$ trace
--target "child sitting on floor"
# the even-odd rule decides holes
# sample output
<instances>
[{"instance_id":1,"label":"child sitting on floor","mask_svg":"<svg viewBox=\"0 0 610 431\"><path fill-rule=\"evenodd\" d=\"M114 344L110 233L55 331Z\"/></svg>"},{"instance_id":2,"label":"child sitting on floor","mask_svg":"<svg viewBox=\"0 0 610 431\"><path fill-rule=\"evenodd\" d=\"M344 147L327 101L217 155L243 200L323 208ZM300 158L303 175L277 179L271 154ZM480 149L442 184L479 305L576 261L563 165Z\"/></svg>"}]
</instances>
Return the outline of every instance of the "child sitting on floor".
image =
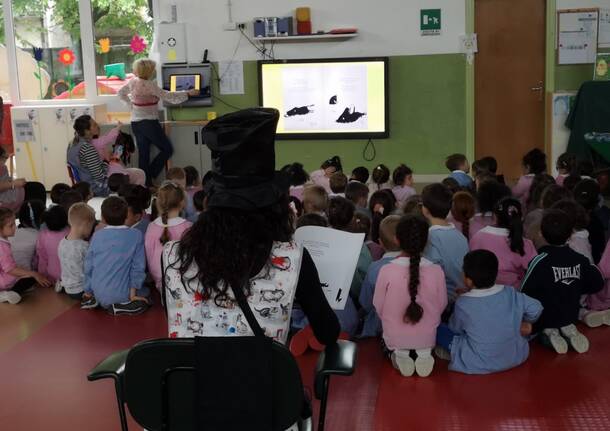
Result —
<instances>
[{"instance_id":1,"label":"child sitting on floor","mask_svg":"<svg viewBox=\"0 0 610 431\"><path fill-rule=\"evenodd\" d=\"M157 195L156 204L159 216L148 226L145 237L145 243L146 255L149 271L155 282L157 289L161 292L161 256L163 247L167 242L172 241L180 240L184 232L192 226L192 223L179 216L185 205L185 194L184 190L173 182L165 182L158 191Z\"/></svg>"},{"instance_id":2,"label":"child sitting on floor","mask_svg":"<svg viewBox=\"0 0 610 431\"><path fill-rule=\"evenodd\" d=\"M492 252L500 259L499 272L497 278L499 284L519 289L529 263L537 254L532 241L523 238L523 229L521 205L518 200L509 197L501 200L496 206L494 213L496 225L483 228L470 239L470 250L484 249Z\"/></svg>"},{"instance_id":3,"label":"child sitting on floor","mask_svg":"<svg viewBox=\"0 0 610 431\"><path fill-rule=\"evenodd\" d=\"M149 217L146 213L146 209L150 206L151 194L148 188L138 185L129 188L123 197L127 204L128 210L125 224L130 227L139 230L142 234L142 239L144 239L147 229L150 223Z\"/></svg>"},{"instance_id":4,"label":"child sitting on floor","mask_svg":"<svg viewBox=\"0 0 610 431\"><path fill-rule=\"evenodd\" d=\"M118 196L119 192L125 185L129 184L129 178L127 175L119 173L114 173L109 176L108 181L108 187L110 192L109 196Z\"/></svg>"},{"instance_id":5,"label":"child sitting on floor","mask_svg":"<svg viewBox=\"0 0 610 431\"><path fill-rule=\"evenodd\" d=\"M105 199L101 206L102 220L106 227L98 231L93 235L85 259L85 282L83 298L81 308L93 308L97 304L113 315L127 314L132 315L142 313L149 307L143 286L146 264L144 246L140 232L125 226L125 222L127 214L127 204L122 198L113 196Z\"/></svg>"},{"instance_id":6,"label":"child sitting on floor","mask_svg":"<svg viewBox=\"0 0 610 431\"><path fill-rule=\"evenodd\" d=\"M452 221L457 229L469 240L471 237L471 219L475 216L476 208L476 203L475 199L470 192L462 191L458 191L453 195L452 206L450 216Z\"/></svg>"},{"instance_id":7,"label":"child sitting on floor","mask_svg":"<svg viewBox=\"0 0 610 431\"><path fill-rule=\"evenodd\" d=\"M58 248L60 241L68 234L69 230L67 214L62 206L55 206L48 209L43 215L43 221L47 227L41 229L37 240L36 253L38 262L37 271L44 275L54 283L60 280L61 276L61 267L59 259Z\"/></svg>"},{"instance_id":8,"label":"child sitting on floor","mask_svg":"<svg viewBox=\"0 0 610 431\"><path fill-rule=\"evenodd\" d=\"M413 173L412 169L402 163L393 172L392 178L394 186L393 185L392 191L397 201L397 206L402 209L404 206L406 200L411 196L415 195L416 191L413 187Z\"/></svg>"},{"instance_id":9,"label":"child sitting on floor","mask_svg":"<svg viewBox=\"0 0 610 431\"><path fill-rule=\"evenodd\" d=\"M345 197L345 193L348 180L343 172L336 172L330 176L329 181L329 186L331 190L329 197L339 196L341 197Z\"/></svg>"},{"instance_id":10,"label":"child sitting on floor","mask_svg":"<svg viewBox=\"0 0 610 431\"><path fill-rule=\"evenodd\" d=\"M17 266L12 253L9 238L15 235L16 229L15 216L12 210L8 208L0 208L0 302L8 302L15 305L21 301L21 295L27 291L33 288L36 283L46 288L51 285L50 281L42 274L24 269Z\"/></svg>"},{"instance_id":11,"label":"child sitting on floor","mask_svg":"<svg viewBox=\"0 0 610 431\"><path fill-rule=\"evenodd\" d=\"M428 243L423 254L430 261L441 266L445 275L448 299L450 304L454 302L456 297L456 290L462 286L462 270L463 258L469 250L467 239L454 226L446 220L452 205L452 196L448 188L441 184L437 183L426 186L422 193L422 213L431 226L429 230Z\"/></svg>"},{"instance_id":12,"label":"child sitting on floor","mask_svg":"<svg viewBox=\"0 0 610 431\"><path fill-rule=\"evenodd\" d=\"M373 303L383 327L383 339L387 348L391 353L392 364L404 376L411 376L415 372L422 377L430 375L434 366L434 359L431 353L435 344L437 328L441 321L441 315L447 305L447 297L443 271L440 266L436 265L422 257L428 238L428 224L424 218L419 216L407 215L397 224L396 235L402 251L402 255L381 268L376 284L373 299ZM415 362L411 357L411 350L415 351Z\"/></svg>"},{"instance_id":13,"label":"child sitting on floor","mask_svg":"<svg viewBox=\"0 0 610 431\"><path fill-rule=\"evenodd\" d=\"M207 193L203 190L198 190L193 196L193 204L195 212L188 221L195 223L198 219L200 214L205 210L206 205Z\"/></svg>"},{"instance_id":14,"label":"child sitting on floor","mask_svg":"<svg viewBox=\"0 0 610 431\"><path fill-rule=\"evenodd\" d=\"M68 219L70 226L70 231L68 235L60 241L58 251L61 267L61 281L57 285L59 286L58 291L64 290L72 299L82 300L85 282L84 269L85 258L89 244L88 241L95 222L95 211L91 207L84 203L76 203L70 209L68 215ZM90 306L95 306L94 302L90 301Z\"/></svg>"},{"instance_id":15,"label":"child sitting on floor","mask_svg":"<svg viewBox=\"0 0 610 431\"><path fill-rule=\"evenodd\" d=\"M50 193L50 197L52 205L59 205L60 203L61 196L66 192L70 190L71 190L71 188L68 184L62 183L56 183L51 189Z\"/></svg>"},{"instance_id":16,"label":"child sitting on floor","mask_svg":"<svg viewBox=\"0 0 610 431\"><path fill-rule=\"evenodd\" d=\"M185 178L186 205L185 212L186 218L190 220L197 217L197 210L194 205L193 199L196 192L202 189L200 180L199 173L195 167L191 166L187 166L184 168Z\"/></svg>"},{"instance_id":17,"label":"child sitting on floor","mask_svg":"<svg viewBox=\"0 0 610 431\"><path fill-rule=\"evenodd\" d=\"M520 200L523 208L526 208L531 186L536 175L544 173L546 170L546 155L540 150L536 148L530 151L523 157L522 162L523 174L519 179L517 183L512 190L514 197Z\"/></svg>"},{"instance_id":18,"label":"child sitting on floor","mask_svg":"<svg viewBox=\"0 0 610 431\"><path fill-rule=\"evenodd\" d=\"M373 337L381 334L381 322L373 306L373 299L375 287L380 270L384 266L400 255L400 246L396 237L396 228L402 217L395 215L390 215L381 222L379 239L384 252L383 256L379 260L372 262L368 269L360 292L359 301L362 308L360 313L364 315L364 323L361 335L363 337Z\"/></svg>"},{"instance_id":19,"label":"child sitting on floor","mask_svg":"<svg viewBox=\"0 0 610 431\"><path fill-rule=\"evenodd\" d=\"M325 215L326 211L328 207L328 194L322 186L316 185L312 185L305 188L303 192L303 206L304 214L314 213L322 215Z\"/></svg>"},{"instance_id":20,"label":"child sitting on floor","mask_svg":"<svg viewBox=\"0 0 610 431\"><path fill-rule=\"evenodd\" d=\"M15 234L10 240L13 256L17 266L27 270L31 270L37 267L36 252L36 245L42 223L42 216L45 210L45 204L40 200L28 200L23 203L18 214L20 224Z\"/></svg>"},{"instance_id":21,"label":"child sitting on floor","mask_svg":"<svg viewBox=\"0 0 610 431\"><path fill-rule=\"evenodd\" d=\"M361 212L365 214L370 218L372 218L371 212L368 208L369 189L366 184L364 184L358 181L352 181L347 184L346 189L346 198L354 203L357 212Z\"/></svg>"},{"instance_id":22,"label":"child sitting on floor","mask_svg":"<svg viewBox=\"0 0 610 431\"><path fill-rule=\"evenodd\" d=\"M556 209L564 211L568 216L570 220L570 223L574 225L574 230L567 244L575 251L583 255L593 264L592 248L589 239L589 233L586 228L589 224L589 217L585 209L578 203L571 199L562 199L551 206L552 209Z\"/></svg>"},{"instance_id":23,"label":"child sitting on floor","mask_svg":"<svg viewBox=\"0 0 610 431\"><path fill-rule=\"evenodd\" d=\"M498 259L492 252L485 250L478 250L468 253L464 258L464 284L469 291L458 297L448 326L443 324L437 329L437 344L450 353L449 370L470 374L486 374L506 370L520 365L529 357L529 346L526 338L531 332L532 328L531 324L536 321L542 312L542 306L540 302L509 287L496 283L496 276L498 272Z\"/></svg>"},{"instance_id":24,"label":"child sitting on floor","mask_svg":"<svg viewBox=\"0 0 610 431\"><path fill-rule=\"evenodd\" d=\"M562 210L551 209L546 211L543 217L541 227L543 237L549 245L539 249L540 254L531 262L522 286L522 292L538 300L544 305L544 312L534 326L535 332L540 333L540 340L560 354L566 353L569 346L579 353L583 353L589 350L589 340L577 330L575 325L579 317L581 295L596 293L602 289L604 281L599 270L582 255L574 251L566 244L573 232L573 226L567 214Z\"/></svg>"},{"instance_id":25,"label":"child sitting on floor","mask_svg":"<svg viewBox=\"0 0 610 431\"><path fill-rule=\"evenodd\" d=\"M450 177L454 178L458 183L460 187L467 189L474 189L474 183L472 179L468 174L470 171L470 166L467 158L462 154L453 154L448 156L445 163L447 169L451 172Z\"/></svg>"},{"instance_id":26,"label":"child sitting on floor","mask_svg":"<svg viewBox=\"0 0 610 431\"><path fill-rule=\"evenodd\" d=\"M575 172L576 164L577 161L575 155L567 153L562 153L557 159L556 163L556 167L558 174L555 180L558 185L563 186L564 180L570 175Z\"/></svg>"}]
</instances>

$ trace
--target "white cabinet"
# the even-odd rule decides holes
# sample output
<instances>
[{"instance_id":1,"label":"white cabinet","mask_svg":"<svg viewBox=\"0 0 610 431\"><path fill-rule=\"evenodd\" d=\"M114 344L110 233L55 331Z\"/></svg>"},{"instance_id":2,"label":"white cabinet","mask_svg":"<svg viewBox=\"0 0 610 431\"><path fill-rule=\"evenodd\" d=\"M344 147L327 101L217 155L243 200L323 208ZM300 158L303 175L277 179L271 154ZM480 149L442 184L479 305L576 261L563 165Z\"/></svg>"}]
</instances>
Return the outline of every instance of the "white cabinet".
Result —
<instances>
[{"instance_id":1,"label":"white cabinet","mask_svg":"<svg viewBox=\"0 0 610 431\"><path fill-rule=\"evenodd\" d=\"M17 175L28 180L42 182L48 190L55 184L61 182L69 184L66 155L68 146L74 137L73 123L76 118L86 114L90 115L98 122L102 123L106 121L106 105L67 105L57 106L39 105L41 106L13 107L11 111L13 123L17 120L27 120L31 121L34 136L31 142L19 142L13 125L13 136L15 136L15 158Z\"/></svg>"},{"instance_id":2,"label":"white cabinet","mask_svg":"<svg viewBox=\"0 0 610 431\"><path fill-rule=\"evenodd\" d=\"M201 177L212 168L211 153L208 147L203 144L202 135L203 125L174 123L170 122L166 124L166 130L174 148L174 152L171 161L171 166L178 167L193 166L198 170Z\"/></svg>"}]
</instances>

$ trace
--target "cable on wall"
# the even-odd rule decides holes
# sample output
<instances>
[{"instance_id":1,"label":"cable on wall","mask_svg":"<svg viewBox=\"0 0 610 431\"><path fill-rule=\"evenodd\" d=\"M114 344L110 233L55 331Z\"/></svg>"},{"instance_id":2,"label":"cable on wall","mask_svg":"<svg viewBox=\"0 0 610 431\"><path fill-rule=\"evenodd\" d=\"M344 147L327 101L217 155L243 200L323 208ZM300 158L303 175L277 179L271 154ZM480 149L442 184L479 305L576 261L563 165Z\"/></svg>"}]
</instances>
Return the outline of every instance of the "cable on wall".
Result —
<instances>
[{"instance_id":1,"label":"cable on wall","mask_svg":"<svg viewBox=\"0 0 610 431\"><path fill-rule=\"evenodd\" d=\"M374 143L372 139L370 137L363 150L362 155L363 159L368 162L373 161L376 157L376 148ZM367 156L367 150L371 153L370 157ZM369 151L369 147L370 147L370 151Z\"/></svg>"}]
</instances>

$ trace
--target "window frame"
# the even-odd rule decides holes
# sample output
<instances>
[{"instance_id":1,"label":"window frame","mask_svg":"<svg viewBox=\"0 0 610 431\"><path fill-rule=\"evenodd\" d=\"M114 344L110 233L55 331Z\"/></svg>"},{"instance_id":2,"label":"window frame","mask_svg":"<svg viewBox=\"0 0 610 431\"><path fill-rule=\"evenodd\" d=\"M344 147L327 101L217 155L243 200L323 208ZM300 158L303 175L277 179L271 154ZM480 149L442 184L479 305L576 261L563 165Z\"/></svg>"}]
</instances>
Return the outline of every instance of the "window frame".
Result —
<instances>
[{"instance_id":1,"label":"window frame","mask_svg":"<svg viewBox=\"0 0 610 431\"><path fill-rule=\"evenodd\" d=\"M21 100L18 78L17 56L13 20L12 0L4 0L2 5L4 14L5 34L9 78L10 84L9 92L11 100L4 103L10 103L14 106L36 106L49 105L53 106L103 104L108 105L108 111L126 111L128 107L119 100L118 95L98 95L97 88L97 80L95 60L95 46L91 4L91 0L78 0L79 9L83 72L86 91L84 99L44 100ZM159 10L159 0L154 0L149 3L153 11L153 35L158 23L155 11ZM152 41L150 43L152 51Z\"/></svg>"}]
</instances>

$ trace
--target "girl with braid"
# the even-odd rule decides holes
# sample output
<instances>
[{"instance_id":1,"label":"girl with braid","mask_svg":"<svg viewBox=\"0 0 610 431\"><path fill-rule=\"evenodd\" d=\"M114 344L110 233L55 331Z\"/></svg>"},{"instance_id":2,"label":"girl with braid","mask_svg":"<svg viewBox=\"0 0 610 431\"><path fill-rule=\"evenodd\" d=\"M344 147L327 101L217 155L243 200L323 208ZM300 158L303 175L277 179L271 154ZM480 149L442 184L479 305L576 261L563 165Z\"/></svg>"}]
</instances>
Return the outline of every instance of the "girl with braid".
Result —
<instances>
[{"instance_id":1,"label":"girl with braid","mask_svg":"<svg viewBox=\"0 0 610 431\"><path fill-rule=\"evenodd\" d=\"M161 290L161 282L162 274L160 260L164 245L170 241L180 240L184 232L188 230L192 225L192 223L179 216L185 206L186 200L185 193L179 186L172 182L166 181L157 192L156 205L159 216L148 226L145 237L145 246L148 268L155 282L157 288Z\"/></svg>"},{"instance_id":2,"label":"girl with braid","mask_svg":"<svg viewBox=\"0 0 610 431\"><path fill-rule=\"evenodd\" d=\"M538 254L531 240L524 238L523 219L523 214L520 201L514 198L508 197L499 201L494 208L494 214L495 226L487 226L475 234L470 241L470 250L482 249L492 251L498 258L500 263L498 277L498 284L515 287L520 290L521 284L531 260Z\"/></svg>"},{"instance_id":3,"label":"girl with braid","mask_svg":"<svg viewBox=\"0 0 610 431\"><path fill-rule=\"evenodd\" d=\"M396 237L402 251L400 256L381 268L377 281L373 298L373 304L382 322L383 339L388 350L394 367L404 376L411 376L415 372L422 377L430 375L434 366L434 359L430 353L435 345L437 327L441 321L441 315L447 304L447 294L444 274L442 268L422 257L428 238L428 222L420 215L405 215L396 227Z\"/></svg>"}]
</instances>

